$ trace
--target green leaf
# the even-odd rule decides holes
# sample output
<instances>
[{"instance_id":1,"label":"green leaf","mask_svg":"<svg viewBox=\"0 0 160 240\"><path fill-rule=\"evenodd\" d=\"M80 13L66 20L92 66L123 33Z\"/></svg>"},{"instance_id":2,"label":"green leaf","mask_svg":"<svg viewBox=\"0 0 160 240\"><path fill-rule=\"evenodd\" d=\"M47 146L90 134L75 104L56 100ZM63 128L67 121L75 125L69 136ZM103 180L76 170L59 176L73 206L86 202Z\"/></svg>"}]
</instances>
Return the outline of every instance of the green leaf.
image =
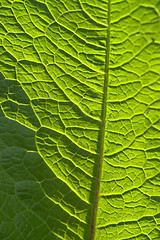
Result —
<instances>
[{"instance_id":1,"label":"green leaf","mask_svg":"<svg viewBox=\"0 0 160 240\"><path fill-rule=\"evenodd\" d=\"M0 240L7 240L114 240L159 240L160 234L160 110L160 0L97 0L93 1L89 0L1 0L0 7L0 100L1 104L0 117Z\"/></svg>"}]
</instances>

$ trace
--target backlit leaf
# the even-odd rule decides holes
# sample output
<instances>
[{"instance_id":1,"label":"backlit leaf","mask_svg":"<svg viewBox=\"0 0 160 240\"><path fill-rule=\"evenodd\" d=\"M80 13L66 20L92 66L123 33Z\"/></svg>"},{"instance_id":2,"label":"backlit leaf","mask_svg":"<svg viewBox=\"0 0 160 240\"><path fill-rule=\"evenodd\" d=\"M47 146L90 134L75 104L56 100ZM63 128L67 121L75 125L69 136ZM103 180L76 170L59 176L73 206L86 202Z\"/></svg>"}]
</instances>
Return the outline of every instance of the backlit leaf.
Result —
<instances>
[{"instance_id":1,"label":"backlit leaf","mask_svg":"<svg viewBox=\"0 0 160 240\"><path fill-rule=\"evenodd\" d=\"M160 240L160 106L160 0L154 0L56 0L0 0L0 7L0 149L1 153L0 162L0 240L130 240Z\"/></svg>"}]
</instances>

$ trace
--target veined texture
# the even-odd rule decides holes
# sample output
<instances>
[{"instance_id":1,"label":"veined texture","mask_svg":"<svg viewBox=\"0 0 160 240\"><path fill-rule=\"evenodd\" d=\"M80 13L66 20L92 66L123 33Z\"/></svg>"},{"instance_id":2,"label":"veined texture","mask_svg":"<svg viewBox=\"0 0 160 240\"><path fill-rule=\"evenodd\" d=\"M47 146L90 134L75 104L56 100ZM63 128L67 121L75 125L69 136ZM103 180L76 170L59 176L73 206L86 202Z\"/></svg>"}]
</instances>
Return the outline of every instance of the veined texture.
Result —
<instances>
[{"instance_id":1,"label":"veined texture","mask_svg":"<svg viewBox=\"0 0 160 240\"><path fill-rule=\"evenodd\" d=\"M160 124L159 120L160 116L160 34L160 1L131 1L111 1L110 10L110 52L108 93L104 154L98 210L96 239L124 240L160 239L160 184L159 180L160 162Z\"/></svg>"},{"instance_id":2,"label":"veined texture","mask_svg":"<svg viewBox=\"0 0 160 240\"><path fill-rule=\"evenodd\" d=\"M105 0L61 0L0 0L0 100L1 104L0 117L0 148L1 152L0 165L0 240L72 240L143 240L160 238L160 220L159 151L160 126L159 122L160 70L160 2L148 0L109 1Z\"/></svg>"}]
</instances>

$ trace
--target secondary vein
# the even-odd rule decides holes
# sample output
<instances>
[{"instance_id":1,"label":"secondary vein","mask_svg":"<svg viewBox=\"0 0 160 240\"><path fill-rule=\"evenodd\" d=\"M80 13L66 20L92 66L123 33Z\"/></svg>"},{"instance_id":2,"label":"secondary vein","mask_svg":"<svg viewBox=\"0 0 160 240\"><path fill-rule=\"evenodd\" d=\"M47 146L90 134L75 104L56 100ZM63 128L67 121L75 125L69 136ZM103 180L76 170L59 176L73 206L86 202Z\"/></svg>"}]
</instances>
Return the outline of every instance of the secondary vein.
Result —
<instances>
[{"instance_id":1,"label":"secondary vein","mask_svg":"<svg viewBox=\"0 0 160 240\"><path fill-rule=\"evenodd\" d=\"M99 158L98 169L96 187L95 200L93 208L92 222L91 227L91 233L90 240L94 240L95 236L96 226L96 222L98 206L99 199L100 185L101 179L102 167L104 152L104 147L105 131L106 123L107 105L107 99L109 72L109 63L110 45L110 0L108 0L108 26L107 30L106 49L105 70L104 83L104 90L102 108L102 118L100 130L99 147Z\"/></svg>"}]
</instances>

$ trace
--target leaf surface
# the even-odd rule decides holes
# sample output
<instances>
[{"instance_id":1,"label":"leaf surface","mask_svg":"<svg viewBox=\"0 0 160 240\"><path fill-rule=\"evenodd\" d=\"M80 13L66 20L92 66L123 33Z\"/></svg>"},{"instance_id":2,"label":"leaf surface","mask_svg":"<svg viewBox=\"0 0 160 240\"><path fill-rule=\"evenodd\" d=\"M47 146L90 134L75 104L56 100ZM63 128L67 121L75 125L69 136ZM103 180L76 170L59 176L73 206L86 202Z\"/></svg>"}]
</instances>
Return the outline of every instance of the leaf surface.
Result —
<instances>
[{"instance_id":1,"label":"leaf surface","mask_svg":"<svg viewBox=\"0 0 160 240\"><path fill-rule=\"evenodd\" d=\"M160 238L160 185L159 181L160 163L159 157L160 131L160 99L160 2L148 0L123 0L119 1L113 0L81 0L53 0L25 0L1 0L0 15L0 72L0 148L1 154L0 163L0 239L5 240L62 240L105 240L143 240Z\"/></svg>"}]
</instances>

